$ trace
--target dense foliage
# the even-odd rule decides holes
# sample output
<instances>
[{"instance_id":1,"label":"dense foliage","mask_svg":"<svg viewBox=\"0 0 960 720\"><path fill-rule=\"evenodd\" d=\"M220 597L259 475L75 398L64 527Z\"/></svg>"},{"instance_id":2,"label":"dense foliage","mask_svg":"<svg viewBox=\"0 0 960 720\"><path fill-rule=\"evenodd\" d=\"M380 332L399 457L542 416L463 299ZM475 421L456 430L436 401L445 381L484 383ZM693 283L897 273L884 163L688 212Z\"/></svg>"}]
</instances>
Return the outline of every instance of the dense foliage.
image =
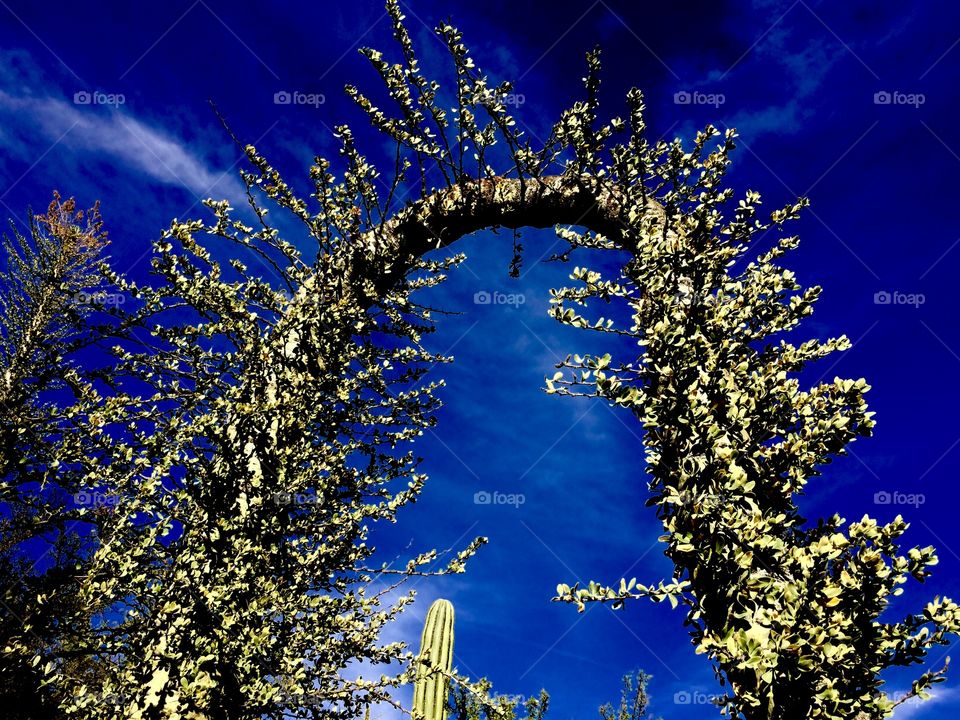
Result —
<instances>
[{"instance_id":1,"label":"dense foliage","mask_svg":"<svg viewBox=\"0 0 960 720\"><path fill-rule=\"evenodd\" d=\"M763 235L777 233L804 208L805 200L771 213L769 222L759 219L760 194L748 190L740 200L722 182L737 135L728 130L714 149L708 144L721 133L709 126L686 151L678 141L650 146L641 141L610 149L609 181L638 206L652 193L664 210L660 217L625 211L616 247L630 254L616 277L579 266L571 276L577 284L554 291L551 313L563 324L635 339L640 354L619 361L607 356L568 357L547 387L556 394L597 396L632 412L643 425L652 503L664 525L667 555L677 567L671 582L647 586L623 579L618 587L559 585L558 596L582 607L590 600L620 604L637 596L685 603L696 649L714 662L718 677L732 688L723 703L729 713L750 718L821 718L883 717L895 703L881 691L881 670L922 662L929 649L960 629L960 606L939 597L897 623L879 618L910 576L922 582L937 561L932 546L899 553L897 541L908 527L901 516L883 526L866 516L849 526L837 515L810 524L800 516L794 497L857 437L869 436L874 423L865 403L866 381L837 378L804 390L796 376L806 365L850 346L846 337L792 343L785 338L812 310L821 288L801 289L792 272L777 263L798 242L796 237L782 236L762 252ZM620 300L631 308L629 324L587 319L585 306ZM609 239L563 230L572 247L612 248ZM943 672L927 672L916 679L911 694L921 694ZM587 144L595 158L594 133L572 136L572 145Z\"/></svg>"},{"instance_id":2,"label":"dense foliage","mask_svg":"<svg viewBox=\"0 0 960 720\"><path fill-rule=\"evenodd\" d=\"M42 701L81 718L355 718L416 676L416 663L402 644L381 642L381 632L414 598L402 583L412 575L460 572L483 538L443 559L430 549L397 567L378 564L369 536L377 522L391 522L425 487L410 443L433 422L437 383L420 382L437 357L422 344L434 320L416 293L438 283L461 258L425 259L427 253L485 227L555 227L575 250L609 252L621 269L614 276L577 266L573 286L555 290L552 313L561 323L636 340L636 357L571 356L547 386L553 393L594 395L634 414L644 427L650 485L675 577L655 585L558 587L560 601L614 603L643 596L685 604L694 642L731 689L723 704L730 716L765 719L883 717L894 705L881 689L884 668L917 663L960 628L957 604L939 597L898 623L880 617L909 576L923 581L936 559L932 548L898 550L906 522L803 520L794 498L831 458L872 428L864 380L836 380L802 390L796 373L848 344L845 338L791 344L785 337L811 311L820 289L803 290L779 261L798 241L787 235L764 251L762 242L803 209L803 200L759 220L760 195L749 190L739 201L723 181L737 136L707 127L688 148L679 141L647 143L640 92L627 94L627 119L600 120L598 52L589 53L585 98L563 113L544 147L533 147L504 104L510 84L488 85L452 25L437 28L453 64L452 109L442 107L440 85L422 74L397 1L388 1L401 62L363 51L387 87L389 110L352 86L346 90L396 153L386 181L342 125L338 180L331 160L315 159L310 198L301 197L258 150L246 145L249 207L238 211L224 201L207 201L208 220L175 220L153 247L151 283L135 283L99 261L105 241L96 211L85 219L58 198L30 235L8 241L2 301L2 485L6 552L38 539L63 549L47 582L38 569L17 593L18 623L5 616L3 662L23 677L43 676ZM620 302L630 319L587 319L586 304ZM462 695L456 713L475 720L483 708ZM942 672L919 676L913 690L920 695ZM546 699L528 704L528 717L540 719ZM627 703L604 717L632 718ZM379 679L360 678L370 665Z\"/></svg>"}]
</instances>

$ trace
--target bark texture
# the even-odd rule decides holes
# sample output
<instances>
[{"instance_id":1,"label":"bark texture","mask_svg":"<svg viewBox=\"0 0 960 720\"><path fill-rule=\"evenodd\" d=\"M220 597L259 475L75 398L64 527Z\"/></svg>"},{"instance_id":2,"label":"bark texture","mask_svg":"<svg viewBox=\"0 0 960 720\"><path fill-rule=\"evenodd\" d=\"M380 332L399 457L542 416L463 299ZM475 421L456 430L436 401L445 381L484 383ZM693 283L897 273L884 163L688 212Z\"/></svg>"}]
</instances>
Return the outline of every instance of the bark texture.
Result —
<instances>
[{"instance_id":1,"label":"bark texture","mask_svg":"<svg viewBox=\"0 0 960 720\"><path fill-rule=\"evenodd\" d=\"M379 296L408 271L414 260L435 249L447 246L460 238L485 228L500 227L515 229L523 227L542 228L564 225L583 227L618 243L622 241L623 219L631 201L618 188L595 179L556 175L536 179L494 178L465 181L434 193L409 205L383 224L365 234L361 245L368 257L355 265L358 278L366 277L373 282ZM651 198L647 203L647 211L663 216L664 210Z\"/></svg>"}]
</instances>

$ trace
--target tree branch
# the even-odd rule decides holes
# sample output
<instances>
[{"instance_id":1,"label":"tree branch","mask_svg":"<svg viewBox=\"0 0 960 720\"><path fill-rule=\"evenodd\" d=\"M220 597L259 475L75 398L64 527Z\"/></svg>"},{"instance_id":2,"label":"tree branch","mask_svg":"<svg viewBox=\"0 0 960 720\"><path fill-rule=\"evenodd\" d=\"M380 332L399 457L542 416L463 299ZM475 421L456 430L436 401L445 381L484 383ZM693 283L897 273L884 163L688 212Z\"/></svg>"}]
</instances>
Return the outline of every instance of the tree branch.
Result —
<instances>
[{"instance_id":1,"label":"tree branch","mask_svg":"<svg viewBox=\"0 0 960 720\"><path fill-rule=\"evenodd\" d=\"M581 226L617 242L622 241L622 232L625 227L624 214L634 201L610 183L601 185L597 178L579 178L566 175L556 175L523 181L502 177L463 181L412 203L384 223L364 233L361 240L361 247L368 255L354 264L354 277L372 279L379 298L410 269L414 261L431 250L448 246L460 238L482 229L497 226L513 229L524 227L543 228L559 225ZM647 210L663 218L663 208L653 200L648 200Z\"/></svg>"}]
</instances>

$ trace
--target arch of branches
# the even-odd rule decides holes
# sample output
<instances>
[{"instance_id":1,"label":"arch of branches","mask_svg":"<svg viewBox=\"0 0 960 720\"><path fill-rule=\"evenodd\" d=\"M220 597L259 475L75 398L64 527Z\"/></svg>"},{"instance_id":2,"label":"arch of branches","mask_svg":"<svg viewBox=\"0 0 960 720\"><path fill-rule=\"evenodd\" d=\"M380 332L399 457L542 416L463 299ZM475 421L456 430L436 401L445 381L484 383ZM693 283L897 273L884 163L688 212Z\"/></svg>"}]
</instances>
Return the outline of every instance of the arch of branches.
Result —
<instances>
[{"instance_id":1,"label":"arch of branches","mask_svg":"<svg viewBox=\"0 0 960 720\"><path fill-rule=\"evenodd\" d=\"M354 718L414 676L410 653L402 644L381 641L381 632L414 598L403 582L414 576L462 572L484 537L444 556L431 549L398 563L381 563L368 539L371 526L395 518L425 487L411 444L433 422L438 382L424 382L428 367L442 360L421 342L434 325L431 309L418 304L419 291L441 282L462 256L431 259L431 252L481 228L555 227L570 249L614 250L622 261L614 275L579 266L551 298L551 315L563 324L636 340L633 357L571 356L546 383L549 393L593 396L632 415L644 430L650 503L664 525L664 551L676 567L672 578L557 587L556 601L620 605L642 597L682 605L696 651L707 655L727 693L721 703L731 716L764 719L884 717L900 702L883 691L884 669L917 664L958 629L958 605L939 597L896 622L886 618L888 604L910 577L923 581L936 559L933 548L898 549L907 523L801 518L794 499L853 440L872 431L864 380L836 379L803 389L796 378L801 368L849 345L845 337L791 343L782 338L811 312L820 288L802 288L780 261L798 242L781 230L807 203L802 199L761 219L759 193L735 194L724 179L737 135L708 127L688 143L646 141L642 95L631 90L625 118L600 119L598 51L588 54L584 97L560 116L546 145L532 146L505 105L510 84L491 85L476 68L455 27L436 29L449 51L453 80L448 92L422 74L397 1L388 0L399 59L363 50L386 86L390 108L381 108L355 87L346 88L378 133L397 147L386 178L361 152L350 128L339 126L341 178L322 157L310 168L311 196L301 197L256 148L245 146L250 211L243 220L225 201L207 203L213 219L175 221L154 245L153 283L136 283L95 262L98 227L80 230L72 207L52 205L47 230L56 250L132 301L126 308L60 306L66 325L44 352L59 353L61 371L14 397L15 381L34 372L26 361L8 366L5 401L13 408L4 431L25 462L4 454L4 499L22 499L37 481L71 494L94 489L115 500L107 507L50 504L41 509L95 530L52 635L30 629L8 643L7 655L38 671L66 714L86 718ZM309 240L314 259L288 240L267 210L280 211ZM112 359L93 369L71 361L71 352L101 346ZM626 323L594 319L594 308L616 302L630 315ZM38 401L55 380L73 392L66 404ZM931 669L919 675L908 695L922 695L944 672ZM241 248L243 259L221 260L209 240ZM90 288L91 276L71 277L68 262L59 282Z\"/></svg>"}]
</instances>

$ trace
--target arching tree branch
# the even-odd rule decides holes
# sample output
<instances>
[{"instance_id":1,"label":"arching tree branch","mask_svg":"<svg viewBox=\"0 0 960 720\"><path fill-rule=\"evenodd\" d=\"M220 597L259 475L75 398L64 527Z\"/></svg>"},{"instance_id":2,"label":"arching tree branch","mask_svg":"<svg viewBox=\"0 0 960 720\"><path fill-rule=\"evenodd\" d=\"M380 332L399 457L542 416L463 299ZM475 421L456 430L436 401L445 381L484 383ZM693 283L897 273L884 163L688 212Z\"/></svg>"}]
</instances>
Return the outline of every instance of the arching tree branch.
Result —
<instances>
[{"instance_id":1,"label":"arching tree branch","mask_svg":"<svg viewBox=\"0 0 960 720\"><path fill-rule=\"evenodd\" d=\"M381 225L364 234L361 247L374 255L357 266L357 277L373 278L378 297L405 274L413 261L432 250L447 246L467 235L486 228L501 227L513 229L525 227L540 228L568 225L584 227L617 242L622 240L623 216L632 203L619 188L611 184L601 184L597 178L577 178L565 175L556 175L535 179L521 179L501 177L464 181L434 193L408 206ZM656 201L648 200L647 211L663 217L664 210Z\"/></svg>"}]
</instances>

